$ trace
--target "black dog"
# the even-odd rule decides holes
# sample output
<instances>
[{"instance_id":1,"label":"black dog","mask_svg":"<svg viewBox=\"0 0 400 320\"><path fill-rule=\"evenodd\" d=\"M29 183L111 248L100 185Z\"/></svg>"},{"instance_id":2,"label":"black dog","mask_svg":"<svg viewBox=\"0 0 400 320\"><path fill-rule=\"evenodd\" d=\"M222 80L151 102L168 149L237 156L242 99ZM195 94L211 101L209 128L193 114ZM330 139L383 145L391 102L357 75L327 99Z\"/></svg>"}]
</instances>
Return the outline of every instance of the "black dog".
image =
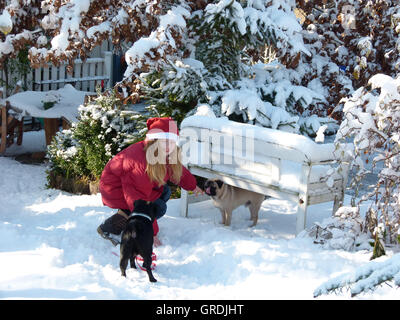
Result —
<instances>
[{"instance_id":1,"label":"black dog","mask_svg":"<svg viewBox=\"0 0 400 320\"><path fill-rule=\"evenodd\" d=\"M141 200L137 200L134 204L134 211L129 218L127 225L122 234L120 249L120 263L121 275L126 277L126 270L129 259L131 267L136 269L135 261L136 255L141 255L143 259L143 267L146 269L150 282L154 282L158 281L154 277L151 270L153 246L153 228L152 224L155 218L157 207L154 203ZM136 215L137 212L141 215Z\"/></svg>"}]
</instances>

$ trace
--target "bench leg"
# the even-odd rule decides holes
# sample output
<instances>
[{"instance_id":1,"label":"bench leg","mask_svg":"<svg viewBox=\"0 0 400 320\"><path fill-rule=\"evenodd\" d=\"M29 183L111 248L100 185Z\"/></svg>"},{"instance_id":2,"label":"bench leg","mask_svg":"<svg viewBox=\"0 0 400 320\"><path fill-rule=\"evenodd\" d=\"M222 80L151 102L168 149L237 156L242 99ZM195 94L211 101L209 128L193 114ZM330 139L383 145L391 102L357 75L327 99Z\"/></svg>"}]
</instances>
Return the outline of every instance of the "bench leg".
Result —
<instances>
[{"instance_id":1,"label":"bench leg","mask_svg":"<svg viewBox=\"0 0 400 320\"><path fill-rule=\"evenodd\" d=\"M302 231L306 228L307 216L307 209L308 201L304 199L308 198L307 197L303 198L304 197L301 197L297 206L296 226L296 236Z\"/></svg>"},{"instance_id":2,"label":"bench leg","mask_svg":"<svg viewBox=\"0 0 400 320\"><path fill-rule=\"evenodd\" d=\"M341 195L339 195L335 196L333 208L332 212L332 216L334 216L336 212L343 204L344 197L344 193L342 192L341 191Z\"/></svg>"},{"instance_id":3,"label":"bench leg","mask_svg":"<svg viewBox=\"0 0 400 320\"><path fill-rule=\"evenodd\" d=\"M303 230L305 229L306 225L306 218L308 202L308 190L307 185L308 187L309 178L311 170L311 166L307 165L308 164L303 164L302 167L302 173L300 179L299 191L298 207L297 211L296 228L296 236Z\"/></svg>"},{"instance_id":4,"label":"bench leg","mask_svg":"<svg viewBox=\"0 0 400 320\"><path fill-rule=\"evenodd\" d=\"M23 117L22 117L18 125L18 132L17 145L21 145L23 140Z\"/></svg>"},{"instance_id":5,"label":"bench leg","mask_svg":"<svg viewBox=\"0 0 400 320\"><path fill-rule=\"evenodd\" d=\"M2 154L5 152L7 140L7 112L6 107L2 107L0 108L1 126L1 139L0 150L0 154Z\"/></svg>"},{"instance_id":6,"label":"bench leg","mask_svg":"<svg viewBox=\"0 0 400 320\"><path fill-rule=\"evenodd\" d=\"M335 196L333 208L332 212L332 216L334 215L339 208L343 205L344 201L345 192L347 184L348 176L348 174L350 166L348 163L343 163L342 165L342 169L341 173L342 177L342 181L341 190L339 194Z\"/></svg>"},{"instance_id":7,"label":"bench leg","mask_svg":"<svg viewBox=\"0 0 400 320\"><path fill-rule=\"evenodd\" d=\"M180 211L180 215L183 217L188 217L188 192L182 188L181 189L181 194Z\"/></svg>"}]
</instances>

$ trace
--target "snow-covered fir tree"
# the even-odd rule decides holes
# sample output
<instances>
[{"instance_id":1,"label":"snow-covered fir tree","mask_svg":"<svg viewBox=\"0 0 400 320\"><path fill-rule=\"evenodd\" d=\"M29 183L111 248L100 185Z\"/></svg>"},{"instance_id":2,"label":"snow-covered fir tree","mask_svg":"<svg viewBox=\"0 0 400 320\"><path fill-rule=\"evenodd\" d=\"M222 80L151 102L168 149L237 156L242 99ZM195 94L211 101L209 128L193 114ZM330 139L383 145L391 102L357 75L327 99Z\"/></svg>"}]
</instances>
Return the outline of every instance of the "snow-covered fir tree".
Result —
<instances>
[{"instance_id":1,"label":"snow-covered fir tree","mask_svg":"<svg viewBox=\"0 0 400 320\"><path fill-rule=\"evenodd\" d=\"M141 88L155 110L164 110L163 115L171 115L184 114L195 106L207 106L217 116L227 116L233 120L269 127L314 135L323 123L334 125L334 120L318 116L312 112L304 113L305 110L312 110L313 105L327 100L318 91L302 86L302 75L290 68L297 64L300 56L311 54L303 44L300 24L293 11L294 1L226 1L209 2L203 9L193 12L187 22L189 39L182 48L180 62L168 61L163 65L153 66L149 72L141 75L144 79ZM274 53L275 60L266 64L263 55L268 50ZM184 88L178 98L169 88ZM181 105L176 104L178 102L189 101Z\"/></svg>"},{"instance_id":2,"label":"snow-covered fir tree","mask_svg":"<svg viewBox=\"0 0 400 320\"><path fill-rule=\"evenodd\" d=\"M250 1L222 0L218 1L121 1L117 0L102 2L68 0L63 2L50 0L40 1L7 1L4 9L11 17L12 30L6 35L0 35L0 61L16 54L21 43L29 47L29 57L34 68L50 61L56 65L65 60L72 66L75 57L85 59L92 48L110 37L117 47L123 40L130 46L125 55L128 66L122 85L128 88L122 91L135 102L142 96L151 100L152 108L156 113L174 115L179 118L184 117L189 110L205 103L219 116L224 115L240 121L266 126L311 134L327 119L319 119L313 111L315 105L326 100L325 96L303 81L303 75L293 69L299 62L301 57L311 53L303 43L302 28L293 12L295 5L295 0L273 1L254 0ZM30 6L37 11L30 27L24 29L17 18L24 15ZM277 58L267 65L263 58L266 48ZM182 83L171 76L178 68L182 71ZM169 89L176 86L187 88L178 95ZM242 99L250 94L255 105L251 106ZM326 112L318 115L325 118ZM188 92L187 97L181 94Z\"/></svg>"}]
</instances>

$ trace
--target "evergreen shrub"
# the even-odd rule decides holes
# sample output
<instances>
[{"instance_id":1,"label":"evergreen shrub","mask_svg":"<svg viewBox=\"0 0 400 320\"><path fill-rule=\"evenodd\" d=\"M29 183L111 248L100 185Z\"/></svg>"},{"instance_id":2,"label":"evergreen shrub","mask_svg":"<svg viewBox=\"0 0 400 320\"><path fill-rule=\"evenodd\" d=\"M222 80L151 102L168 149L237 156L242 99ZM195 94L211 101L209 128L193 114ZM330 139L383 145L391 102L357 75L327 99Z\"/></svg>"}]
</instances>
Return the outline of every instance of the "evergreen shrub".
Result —
<instances>
[{"instance_id":1,"label":"evergreen shrub","mask_svg":"<svg viewBox=\"0 0 400 320\"><path fill-rule=\"evenodd\" d=\"M123 104L114 92L102 93L98 92L98 97L91 101L79 107L79 112L78 121L72 124L71 128L67 130L63 130L57 133L52 142L48 147L47 156L50 162L50 167L48 171L48 185L55 188L59 187L57 181L56 177L62 177L66 179L72 179L83 182L94 182L98 181L105 166L110 159L119 152L131 144L143 139L146 131L146 123L143 115L134 111L128 109L127 105Z\"/></svg>"}]
</instances>

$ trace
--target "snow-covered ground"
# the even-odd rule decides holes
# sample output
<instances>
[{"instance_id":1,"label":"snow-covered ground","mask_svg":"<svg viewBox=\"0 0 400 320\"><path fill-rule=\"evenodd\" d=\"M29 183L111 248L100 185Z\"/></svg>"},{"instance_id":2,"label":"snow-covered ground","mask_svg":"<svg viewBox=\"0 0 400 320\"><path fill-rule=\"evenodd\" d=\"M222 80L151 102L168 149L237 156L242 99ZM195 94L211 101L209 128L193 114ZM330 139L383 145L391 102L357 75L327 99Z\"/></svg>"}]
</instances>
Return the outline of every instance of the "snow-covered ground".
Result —
<instances>
[{"instance_id":1,"label":"snow-covered ground","mask_svg":"<svg viewBox=\"0 0 400 320\"><path fill-rule=\"evenodd\" d=\"M309 238L294 238L296 206L288 201L269 199L264 201L257 226L251 229L247 208L241 207L234 212L232 226L227 228L219 224L220 214L209 200L190 205L188 219L179 216L179 199L170 200L167 213L159 222L162 245L154 250L158 258L154 275L158 281L154 284L149 282L146 273L140 270L128 269L127 278L120 277L118 250L96 233L96 227L114 211L102 205L100 196L74 195L52 189L46 189L46 165L23 165L9 157L0 157L0 299L313 299L313 291L321 284L332 277L352 271L368 262L371 255L370 251L351 252L322 249ZM7 154L44 150L44 132L25 133L23 147L11 147ZM382 285L376 291L360 295L356 299L400 299L400 290ZM332 203L310 206L308 217L308 227L315 221L321 221L331 214ZM345 291L340 295L323 296L319 299L348 299L351 295ZM389 257L394 253L388 250Z\"/></svg>"}]
</instances>

